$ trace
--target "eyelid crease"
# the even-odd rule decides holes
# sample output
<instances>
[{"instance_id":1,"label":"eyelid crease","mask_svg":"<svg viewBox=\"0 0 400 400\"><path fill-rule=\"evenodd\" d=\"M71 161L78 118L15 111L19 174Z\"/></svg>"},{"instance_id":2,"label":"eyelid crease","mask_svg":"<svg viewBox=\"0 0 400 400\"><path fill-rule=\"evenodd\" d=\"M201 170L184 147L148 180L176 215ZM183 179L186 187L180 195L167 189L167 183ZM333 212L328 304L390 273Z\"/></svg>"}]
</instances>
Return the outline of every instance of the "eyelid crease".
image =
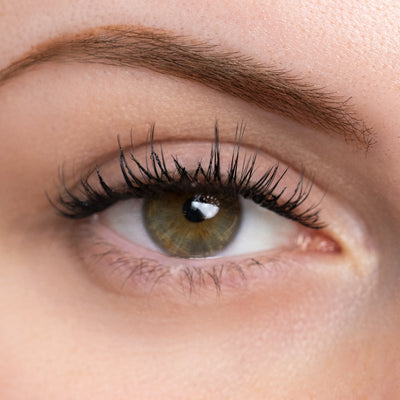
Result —
<instances>
[{"instance_id":1,"label":"eyelid crease","mask_svg":"<svg viewBox=\"0 0 400 400\"><path fill-rule=\"evenodd\" d=\"M33 66L49 62L64 62L93 63L123 67L143 67L161 73L198 82L208 87L221 91L267 110L284 116L290 119L316 127L328 134L332 132L343 136L348 144L352 142L366 151L375 143L375 134L360 117L356 115L349 103L350 97L344 100L312 84L305 83L299 78L280 68L263 65L237 51L233 52L221 51L218 46L202 41L196 41L189 37L179 36L161 30L127 26L107 26L88 30L78 34L62 36L37 46L35 50L17 60L0 71L0 86Z\"/></svg>"},{"instance_id":2,"label":"eyelid crease","mask_svg":"<svg viewBox=\"0 0 400 400\"><path fill-rule=\"evenodd\" d=\"M82 219L102 211L119 201L134 198L150 198L166 192L174 192L183 193L195 190L204 193L222 194L226 196L241 196L252 200L260 206L312 229L320 229L327 226L320 222L318 207L323 199L316 204L300 209L310 195L313 185L312 179L309 183L304 184L304 172L303 170L295 188L288 198L283 199L283 195L287 192L287 186L279 188L288 169L279 172L279 162L268 168L258 179L254 178L257 154L255 150L250 157L246 152L239 162L241 143L245 129L245 124L237 125L232 154L225 178L221 171L219 129L216 121L214 131L215 142L211 145L209 161L204 168L202 161L197 161L197 167L192 171L187 170L178 160L176 156L171 155L174 167L172 171L167 167L163 150L160 144L160 154L155 151L154 143L155 125L150 128L146 149L150 147L150 154L146 156L144 166L135 158L133 150L129 155L132 162L137 168L138 173L134 173L128 162L127 157L118 138L119 156L119 167L125 184L112 187L106 183L97 165L94 170L81 177L78 191L72 190L67 186L64 176L63 169L60 177L61 183L61 190L56 201L49 200L61 216L74 219ZM97 179L96 187L88 181L94 174Z\"/></svg>"}]
</instances>

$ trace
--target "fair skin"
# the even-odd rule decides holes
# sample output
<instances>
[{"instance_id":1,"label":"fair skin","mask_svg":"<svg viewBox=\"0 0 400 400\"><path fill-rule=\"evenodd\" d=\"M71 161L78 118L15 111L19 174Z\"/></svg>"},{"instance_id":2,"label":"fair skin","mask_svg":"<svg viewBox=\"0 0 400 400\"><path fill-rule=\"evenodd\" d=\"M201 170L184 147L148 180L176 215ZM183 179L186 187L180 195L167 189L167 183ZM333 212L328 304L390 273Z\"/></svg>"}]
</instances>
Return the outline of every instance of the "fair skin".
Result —
<instances>
[{"instance_id":1,"label":"fair skin","mask_svg":"<svg viewBox=\"0 0 400 400\"><path fill-rule=\"evenodd\" d=\"M53 60L32 66L0 85L0 272L0 398L14 400L121 399L397 399L400 395L400 280L398 239L400 232L400 141L399 48L400 7L396 1L376 2L308 0L303 2L243 0L219 1L132 0L104 1L4 1L0 1L0 71L54 38L71 37L94 28L112 26L166 33L215 45L219 53L238 52L260 64L288 71L310 87L321 88L346 105L357 121L364 121L371 139L368 150L362 140L345 139L338 129L290 117L183 77L143 67L132 68L94 63ZM337 244L336 250L303 251L299 257L289 254L276 268L267 266L267 273L253 272L250 285L221 286L221 296L213 296L210 281L193 296L181 295L178 286L147 291L140 283L123 288L108 282L106 274L94 277L87 263L90 246L75 241L81 222L59 217L47 199L56 196L58 167L63 164L77 172L119 157L116 136L128 147L131 129L136 147L145 144L149 126L155 122L158 142L172 141L183 158L196 163L202 148L190 146L191 141L213 142L213 126L218 119L222 142L231 142L236 123L247 122L243 146L259 148L260 164L280 161L294 172L305 168L306 178L315 180L315 200L321 199L321 217L328 226L316 234ZM198 261L201 269L208 261Z\"/></svg>"}]
</instances>

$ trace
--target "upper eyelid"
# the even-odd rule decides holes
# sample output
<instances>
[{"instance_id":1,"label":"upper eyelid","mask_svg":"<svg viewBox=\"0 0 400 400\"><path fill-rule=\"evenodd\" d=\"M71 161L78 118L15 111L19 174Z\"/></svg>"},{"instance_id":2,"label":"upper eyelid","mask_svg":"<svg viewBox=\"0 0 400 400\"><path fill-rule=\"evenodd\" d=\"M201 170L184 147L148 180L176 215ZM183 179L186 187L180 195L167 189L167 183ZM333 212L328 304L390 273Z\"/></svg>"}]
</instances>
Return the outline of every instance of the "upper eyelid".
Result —
<instances>
[{"instance_id":1,"label":"upper eyelid","mask_svg":"<svg viewBox=\"0 0 400 400\"><path fill-rule=\"evenodd\" d=\"M83 63L99 63L113 66L134 67L142 67L183 78L197 81L204 85L224 92L294 120L320 128L324 132L332 132L344 136L347 142L351 142L366 150L374 143L374 135L372 131L361 118L357 117L348 103L313 85L305 83L298 77L289 74L281 69L264 66L240 54L223 52L217 46L170 34L163 31L123 26L112 26L87 30L81 34L67 36L53 40L38 46L36 50L11 64L0 72L0 86L9 79L17 76L32 66L48 62L64 62L71 61Z\"/></svg>"},{"instance_id":2,"label":"upper eyelid","mask_svg":"<svg viewBox=\"0 0 400 400\"><path fill-rule=\"evenodd\" d=\"M309 196L314 183L312 178L306 185L303 181L304 175L304 168L300 176L297 185L288 198L281 198L288 187L279 185L289 168L280 171L279 162L269 168L259 177L255 179L253 175L255 171L257 151L253 150L251 156L247 157L247 152L242 159L239 155L245 128L245 124L238 125L236 129L233 151L229 161L229 166L226 177L221 170L220 157L219 129L216 121L214 130L215 141L211 146L209 161L204 164L202 160L198 161L193 171L186 170L185 165L180 163L174 155L170 154L175 170L169 170L165 163L163 150L160 144L160 154L154 150L154 124L148 136L149 140L145 148L150 148L150 153L146 152L145 164L141 164L136 158L133 153L129 153L132 163L137 167L138 171L136 175L131 169L127 160L127 156L121 145L118 136L119 154L119 167L125 183L116 187L109 186L102 176L97 166L87 174L81 176L78 195L67 185L62 171L60 178L62 187L56 202L48 196L50 202L61 215L71 218L83 218L102 211L118 201L133 197L142 197L166 191L177 190L181 192L191 187L191 182L195 182L201 190L230 190L237 195L252 199L261 206L287 218L295 220L309 228L318 229L327 227L319 219L319 207L322 200L303 209L299 208ZM94 174L97 178L97 188L90 183L89 179ZM180 180L186 177L187 185Z\"/></svg>"}]
</instances>

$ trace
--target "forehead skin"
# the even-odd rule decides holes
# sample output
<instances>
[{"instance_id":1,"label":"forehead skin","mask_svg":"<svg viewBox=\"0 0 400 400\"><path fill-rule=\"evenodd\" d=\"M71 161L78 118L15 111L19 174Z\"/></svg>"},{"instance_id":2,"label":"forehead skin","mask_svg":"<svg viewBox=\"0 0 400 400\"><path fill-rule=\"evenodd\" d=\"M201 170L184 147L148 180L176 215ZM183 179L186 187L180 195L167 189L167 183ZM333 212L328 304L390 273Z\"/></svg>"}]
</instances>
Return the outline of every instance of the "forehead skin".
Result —
<instances>
[{"instance_id":1,"label":"forehead skin","mask_svg":"<svg viewBox=\"0 0 400 400\"><path fill-rule=\"evenodd\" d=\"M137 0L41 0L0 0L0 70L43 42L61 35L75 33L94 27L112 25L126 25L152 27L218 44L228 51L239 51L259 62L285 69L346 98L350 98L355 110L376 133L376 143L364 160L369 176L369 183L379 198L381 194L390 207L380 213L394 225L393 231L400 232L400 173L398 168L400 155L400 30L400 6L398 1L306 1L231 0L227 1ZM245 371L236 364L253 365L245 357L253 358L256 370L260 346L272 338L261 332L249 346L247 338L238 338L233 347L240 350L245 342L250 355L235 352L235 366L223 364L227 354L224 348L218 346L224 326L219 326L210 342L202 345L211 349L209 353L203 351L193 370L199 367L199 385L182 386L171 377L172 372L189 371L191 347L171 341L170 337L162 338L166 354L156 354L153 358L165 362L156 378L144 367L150 364L147 352L137 353L137 359L125 360L125 356L132 353L127 337L136 330L118 314L115 318L115 325L122 334L109 338L109 326L85 324L83 330L76 315L68 315L65 330L55 329L59 334L68 336L69 350L65 350L61 339L48 336L33 317L27 321L33 325L32 343L48 343L50 349L55 349L57 356L49 357L54 364L42 362L33 378L29 369L35 365L35 349L26 348L34 355L26 354L21 343L13 339L13 325L4 335L11 347L3 350L8 357L0 357L0 398L3 387L9 388L12 400L30 398L21 389L30 380L33 392L49 394L53 399L64 399L62 390L69 394L78 391L83 399L115 398L162 399L238 398L230 392L231 376L239 380L244 373L253 394L250 400L265 398L265 392L276 394L276 398L302 398L293 394L302 393L308 398L336 399L335 393L353 393L349 399L362 399L365 393L372 393L383 399L396 399L396 380L399 374L397 338L400 334L399 323L392 322L391 315L400 310L398 298L391 303L392 309L380 319L392 327L383 343L376 344L377 336L365 332L356 332L361 343L346 343L344 360L339 358L331 375L320 374L311 380L299 378L293 365L304 361L290 359L290 353L281 359L279 353L270 358L288 374L283 378L259 361L263 370ZM218 375L213 393L204 392L203 384L215 368ZM51 322L55 312L43 298L43 311ZM383 384L371 381L373 376L383 376L382 365L390 378ZM139 395L132 392L131 379L143 390ZM22 289L15 309L25 307ZM145 337L143 347L151 348L153 337ZM394 250L398 239L394 239L387 245ZM12 314L0 306L0 316ZM354 362L361 374L350 370ZM398 263L396 258L388 267L394 269ZM2 365L1 358L11 361L9 365ZM59 310L69 310L68 306L61 304ZM187 334L189 345L192 332L188 329ZM90 363L99 361L99 370ZM347 385L354 382L354 392ZM3 339L0 326L0 348ZM220 365L215 365L214 360L222 360ZM390 354L388 364L382 362ZM249 310L242 310L241 318ZM153 390L154 380L159 386ZM18 369L27 366L23 373ZM50 375L53 382L46 382ZM209 321L216 317L211 313ZM262 379L268 375L268 383ZM341 387L342 379L348 379ZM80 382L75 386L69 382Z\"/></svg>"}]
</instances>

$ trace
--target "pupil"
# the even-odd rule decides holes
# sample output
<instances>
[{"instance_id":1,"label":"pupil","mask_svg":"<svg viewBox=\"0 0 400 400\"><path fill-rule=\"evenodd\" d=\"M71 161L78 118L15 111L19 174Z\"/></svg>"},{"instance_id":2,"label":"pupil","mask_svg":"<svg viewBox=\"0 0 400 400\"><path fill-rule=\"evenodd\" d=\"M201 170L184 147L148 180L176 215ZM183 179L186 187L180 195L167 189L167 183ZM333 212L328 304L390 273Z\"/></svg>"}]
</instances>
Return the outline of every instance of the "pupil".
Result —
<instances>
[{"instance_id":1,"label":"pupil","mask_svg":"<svg viewBox=\"0 0 400 400\"><path fill-rule=\"evenodd\" d=\"M188 221L193 222L201 222L207 219L210 219L217 215L219 210L219 206L202 197L197 197L186 200L183 206L183 213Z\"/></svg>"}]
</instances>

